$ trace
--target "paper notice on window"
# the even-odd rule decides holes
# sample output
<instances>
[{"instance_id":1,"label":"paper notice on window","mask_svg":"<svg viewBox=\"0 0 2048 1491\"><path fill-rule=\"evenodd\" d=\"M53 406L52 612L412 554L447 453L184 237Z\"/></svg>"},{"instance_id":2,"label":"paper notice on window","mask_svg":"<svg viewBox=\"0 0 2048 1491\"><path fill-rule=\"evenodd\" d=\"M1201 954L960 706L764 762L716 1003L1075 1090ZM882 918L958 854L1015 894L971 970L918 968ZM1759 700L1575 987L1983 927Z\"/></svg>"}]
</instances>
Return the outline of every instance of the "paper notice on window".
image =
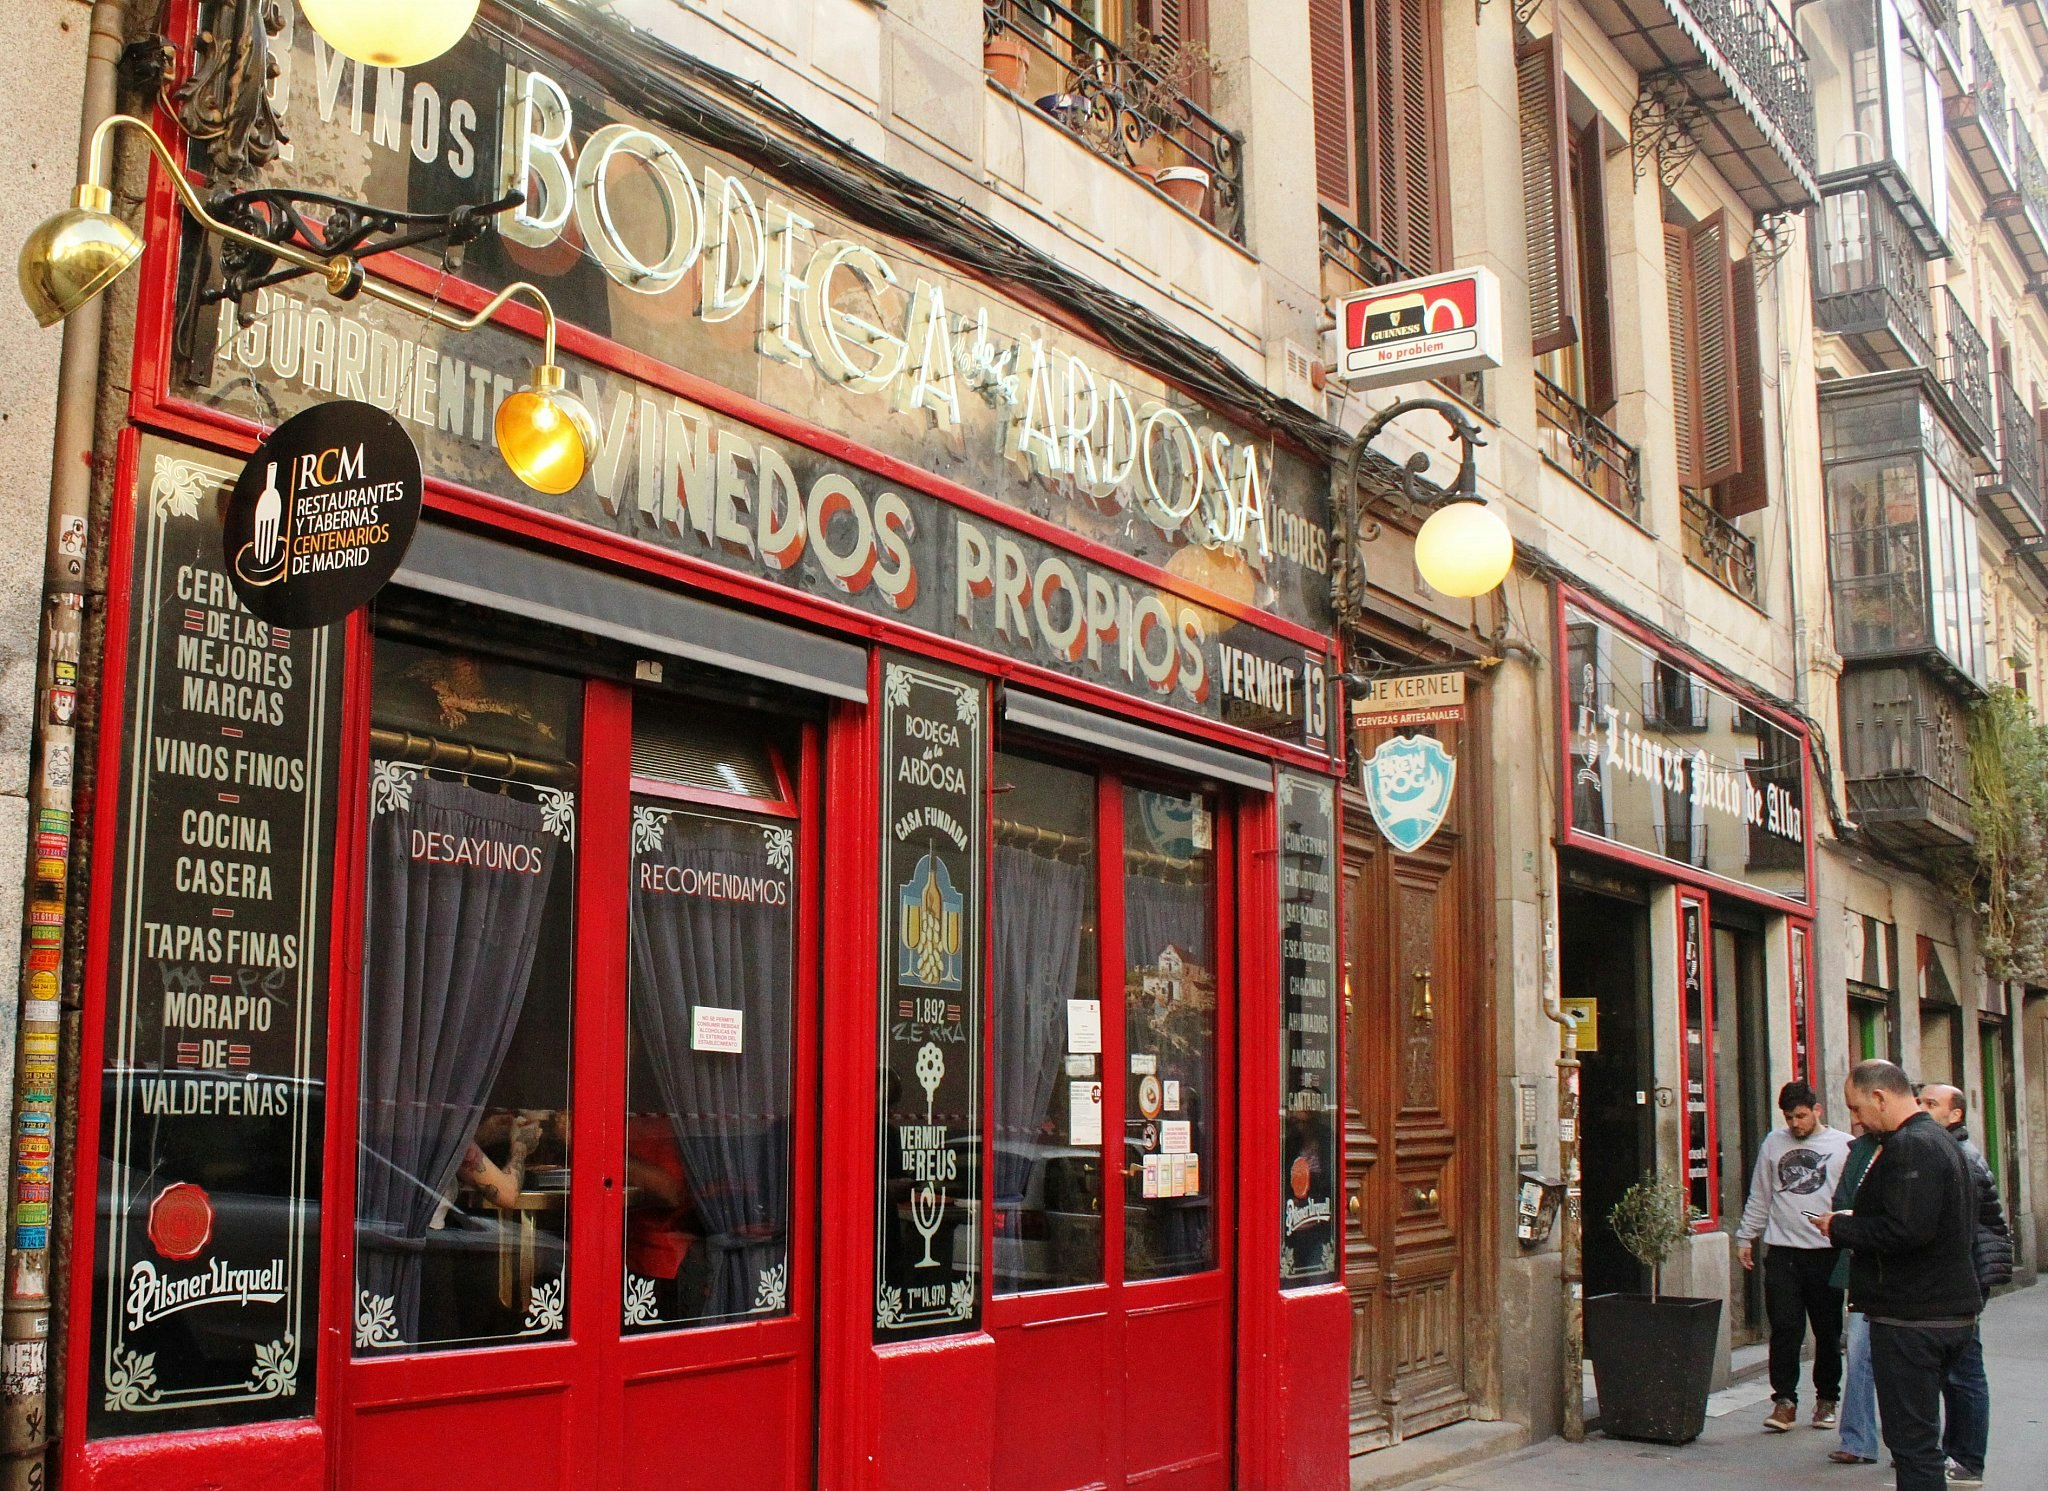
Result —
<instances>
[{"instance_id":1,"label":"paper notice on window","mask_svg":"<svg viewBox=\"0 0 2048 1491\"><path fill-rule=\"evenodd\" d=\"M1100 1000L1068 1000L1068 1052L1080 1054L1095 1054L1102 1052L1102 1012Z\"/></svg>"},{"instance_id":2,"label":"paper notice on window","mask_svg":"<svg viewBox=\"0 0 2048 1491\"><path fill-rule=\"evenodd\" d=\"M692 1008L691 1045L693 1050L734 1054L741 1054L743 1050L743 1011L698 1005Z\"/></svg>"},{"instance_id":3,"label":"paper notice on window","mask_svg":"<svg viewBox=\"0 0 2048 1491\"><path fill-rule=\"evenodd\" d=\"M1186 1154L1191 1151L1191 1120L1164 1120L1160 1126L1160 1148L1162 1153L1168 1155Z\"/></svg>"},{"instance_id":4,"label":"paper notice on window","mask_svg":"<svg viewBox=\"0 0 2048 1491\"><path fill-rule=\"evenodd\" d=\"M1065 1060L1066 1075L1071 1078L1094 1078L1096 1056L1085 1054L1081 1055L1068 1055Z\"/></svg>"},{"instance_id":5,"label":"paper notice on window","mask_svg":"<svg viewBox=\"0 0 2048 1491\"><path fill-rule=\"evenodd\" d=\"M1069 1143L1076 1146L1100 1145L1102 1141L1102 1084L1091 1081L1069 1082Z\"/></svg>"},{"instance_id":6,"label":"paper notice on window","mask_svg":"<svg viewBox=\"0 0 2048 1491\"><path fill-rule=\"evenodd\" d=\"M1133 1052L1129 1058L1131 1074L1139 1076L1155 1074L1157 1067L1157 1054Z\"/></svg>"},{"instance_id":7,"label":"paper notice on window","mask_svg":"<svg viewBox=\"0 0 2048 1491\"><path fill-rule=\"evenodd\" d=\"M1176 1196L1184 1196L1188 1194L1188 1172L1187 1161L1189 1157L1183 1153L1170 1157L1173 1170L1172 1193Z\"/></svg>"},{"instance_id":8,"label":"paper notice on window","mask_svg":"<svg viewBox=\"0 0 2048 1491\"><path fill-rule=\"evenodd\" d=\"M1163 1108L1167 1112L1178 1112L1181 1106L1181 1082L1176 1079L1166 1079L1163 1084L1164 1090Z\"/></svg>"},{"instance_id":9,"label":"paper notice on window","mask_svg":"<svg viewBox=\"0 0 2048 1491\"><path fill-rule=\"evenodd\" d=\"M1195 1196L1201 1194L1200 1181L1200 1158L1198 1154L1190 1153L1185 1158L1186 1170L1184 1195Z\"/></svg>"},{"instance_id":10,"label":"paper notice on window","mask_svg":"<svg viewBox=\"0 0 2048 1491\"><path fill-rule=\"evenodd\" d=\"M1146 1155L1142 1162L1142 1195L1146 1198L1155 1198L1160 1194L1159 1183L1159 1155Z\"/></svg>"}]
</instances>

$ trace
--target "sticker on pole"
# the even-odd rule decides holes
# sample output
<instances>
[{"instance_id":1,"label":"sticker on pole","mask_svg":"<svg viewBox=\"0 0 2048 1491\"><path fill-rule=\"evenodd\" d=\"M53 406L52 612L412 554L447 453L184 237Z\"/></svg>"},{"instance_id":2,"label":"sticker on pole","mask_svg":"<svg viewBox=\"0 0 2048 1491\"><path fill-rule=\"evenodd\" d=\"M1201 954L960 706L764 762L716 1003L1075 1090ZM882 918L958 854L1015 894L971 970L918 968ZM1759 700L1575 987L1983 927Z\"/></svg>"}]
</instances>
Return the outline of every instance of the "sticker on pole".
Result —
<instances>
[{"instance_id":1,"label":"sticker on pole","mask_svg":"<svg viewBox=\"0 0 2048 1491\"><path fill-rule=\"evenodd\" d=\"M1386 285L1340 298L1334 308L1340 344L1338 375L1354 388L1372 388L1498 367L1501 362L1501 307L1499 282L1489 269L1477 267Z\"/></svg>"},{"instance_id":2,"label":"sticker on pole","mask_svg":"<svg viewBox=\"0 0 2048 1491\"><path fill-rule=\"evenodd\" d=\"M236 596L251 613L277 627L326 626L368 603L395 573L411 542L419 518L423 489L422 463L417 448L396 418L370 404L337 400L306 409L279 426L251 456L232 489L223 514L223 553Z\"/></svg>"}]
</instances>

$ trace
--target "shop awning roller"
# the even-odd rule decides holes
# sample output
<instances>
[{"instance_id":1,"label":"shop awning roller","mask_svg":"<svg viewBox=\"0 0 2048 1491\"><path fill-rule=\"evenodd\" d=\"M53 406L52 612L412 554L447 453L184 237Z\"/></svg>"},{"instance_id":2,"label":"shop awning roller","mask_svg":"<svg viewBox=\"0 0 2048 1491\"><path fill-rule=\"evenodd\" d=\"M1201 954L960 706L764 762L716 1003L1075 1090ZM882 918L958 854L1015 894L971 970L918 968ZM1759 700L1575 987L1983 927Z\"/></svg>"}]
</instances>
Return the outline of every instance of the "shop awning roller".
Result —
<instances>
[{"instance_id":1,"label":"shop awning roller","mask_svg":"<svg viewBox=\"0 0 2048 1491\"><path fill-rule=\"evenodd\" d=\"M1076 739L1160 767L1265 792L1273 791L1272 763L1254 756L1238 753L1018 689L1008 689L1004 695L1004 718L1010 725L1068 739Z\"/></svg>"},{"instance_id":2,"label":"shop awning roller","mask_svg":"<svg viewBox=\"0 0 2048 1491\"><path fill-rule=\"evenodd\" d=\"M800 630L707 601L439 525L422 524L393 583L551 625L605 636L656 655L686 658L837 698L864 702L867 696L867 660L864 648Z\"/></svg>"}]
</instances>

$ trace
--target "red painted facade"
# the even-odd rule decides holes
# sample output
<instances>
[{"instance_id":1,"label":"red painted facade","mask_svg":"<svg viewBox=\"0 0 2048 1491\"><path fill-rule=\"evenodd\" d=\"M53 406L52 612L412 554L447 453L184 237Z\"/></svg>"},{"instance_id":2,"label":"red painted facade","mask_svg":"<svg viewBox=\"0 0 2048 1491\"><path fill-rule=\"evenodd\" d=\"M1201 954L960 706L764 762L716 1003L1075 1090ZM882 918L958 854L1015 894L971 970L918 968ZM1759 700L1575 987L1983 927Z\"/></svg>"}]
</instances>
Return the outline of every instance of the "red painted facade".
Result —
<instances>
[{"instance_id":1,"label":"red painted facade","mask_svg":"<svg viewBox=\"0 0 2048 1491\"><path fill-rule=\"evenodd\" d=\"M1122 1279L1122 1184L1104 1188L1108 1275L1101 1285L992 1297L984 1274L979 1329L917 1342L877 1345L874 1333L879 884L880 644L1133 722L1328 778L1328 757L1191 716L440 479L429 465L428 517L749 611L800 622L870 647L869 703L832 702L805 731L794 782L799 830L796 1092L789 1313L759 1322L622 1338L611 1272L623 1244L617 1138L625 1109L626 900L631 690L599 679L585 686L577 888L574 1125L584 1145L569 1194L575 1256L612 1263L571 1270L567 1338L540 1344L362 1360L351 1347L359 1044L366 910L371 627L361 615L345 624L326 1048L320 1315L317 1408L310 1418L209 1431L88 1438L81 1406L63 1446L65 1481L79 1488L344 1487L612 1487L1030 1488L1095 1483L1328 1490L1347 1476L1348 1299L1341 1281L1294 1291L1280 1288L1281 1033L1279 835L1272 794L1214 786L1217 944L1216 1266L1177 1279ZM1334 656L1332 638L1186 580L811 422L566 325L564 349L1125 575ZM130 419L120 446L104 679L125 678L139 438L144 431L196 443L232 463L262 431L170 393L178 214L166 183L151 181ZM125 700L110 686L102 704L93 835L92 924L105 927L114 904ZM103 1122L88 1081L81 1106L69 1308L74 1323L93 1320L98 1191L87 1179ZM1125 978L1111 858L1103 857L1099 978L1110 989ZM482 303L484 291L395 259L375 270L462 307ZM1143 765L1096 753L1106 843L1121 821L1117 783ZM64 1346L73 1402L94 1391L90 1331L73 1328ZM1104 1111L1122 1115L1130 1072L1113 1028L1103 1052ZM104 1010L89 1002L82 1070L97 1075L107 1063ZM94 1001L108 987L110 948L89 943L85 985ZM531 312L511 305L504 322L537 333ZM993 1249L994 1207L981 1213L983 1257ZM759 1452L764 1425L784 1454Z\"/></svg>"}]
</instances>

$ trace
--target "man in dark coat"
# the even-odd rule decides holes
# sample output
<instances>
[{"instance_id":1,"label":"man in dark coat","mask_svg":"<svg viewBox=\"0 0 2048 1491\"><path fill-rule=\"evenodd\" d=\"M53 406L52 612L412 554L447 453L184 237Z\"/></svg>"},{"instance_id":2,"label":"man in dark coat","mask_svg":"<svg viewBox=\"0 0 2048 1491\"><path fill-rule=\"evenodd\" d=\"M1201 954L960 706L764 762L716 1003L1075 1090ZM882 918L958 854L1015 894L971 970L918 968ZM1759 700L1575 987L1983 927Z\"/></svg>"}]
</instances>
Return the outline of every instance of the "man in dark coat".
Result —
<instances>
[{"instance_id":1,"label":"man in dark coat","mask_svg":"<svg viewBox=\"0 0 2048 1491\"><path fill-rule=\"evenodd\" d=\"M1977 1279L1988 1301L1990 1289L2012 1282L2013 1238L2002 1209L1995 1179L1983 1155L1966 1131L1964 1097L1959 1087L1931 1083L1920 1090L1920 1105L1961 1147L1975 1184L1976 1206L1974 1257ZM1973 1342L1958 1362L1944 1388L1945 1423L1944 1450L1951 1463L1949 1485L1956 1487L1981 1486L1989 1439L1990 1389L1982 1358L1981 1342Z\"/></svg>"},{"instance_id":2,"label":"man in dark coat","mask_svg":"<svg viewBox=\"0 0 2048 1491\"><path fill-rule=\"evenodd\" d=\"M1867 1132L1879 1135L1881 1148L1857 1191L1852 1213L1825 1213L1815 1221L1822 1233L1851 1252L1850 1300L1870 1321L1872 1360L1884 1437L1897 1469L1897 1491L1945 1491L1948 1484L1941 1432L1942 1387L1974 1341L1983 1300L1974 1265L1975 1188L1960 1147L1920 1108L1904 1072L1890 1061L1865 1061L1852 1070L1845 1090L1848 1106Z\"/></svg>"}]
</instances>

